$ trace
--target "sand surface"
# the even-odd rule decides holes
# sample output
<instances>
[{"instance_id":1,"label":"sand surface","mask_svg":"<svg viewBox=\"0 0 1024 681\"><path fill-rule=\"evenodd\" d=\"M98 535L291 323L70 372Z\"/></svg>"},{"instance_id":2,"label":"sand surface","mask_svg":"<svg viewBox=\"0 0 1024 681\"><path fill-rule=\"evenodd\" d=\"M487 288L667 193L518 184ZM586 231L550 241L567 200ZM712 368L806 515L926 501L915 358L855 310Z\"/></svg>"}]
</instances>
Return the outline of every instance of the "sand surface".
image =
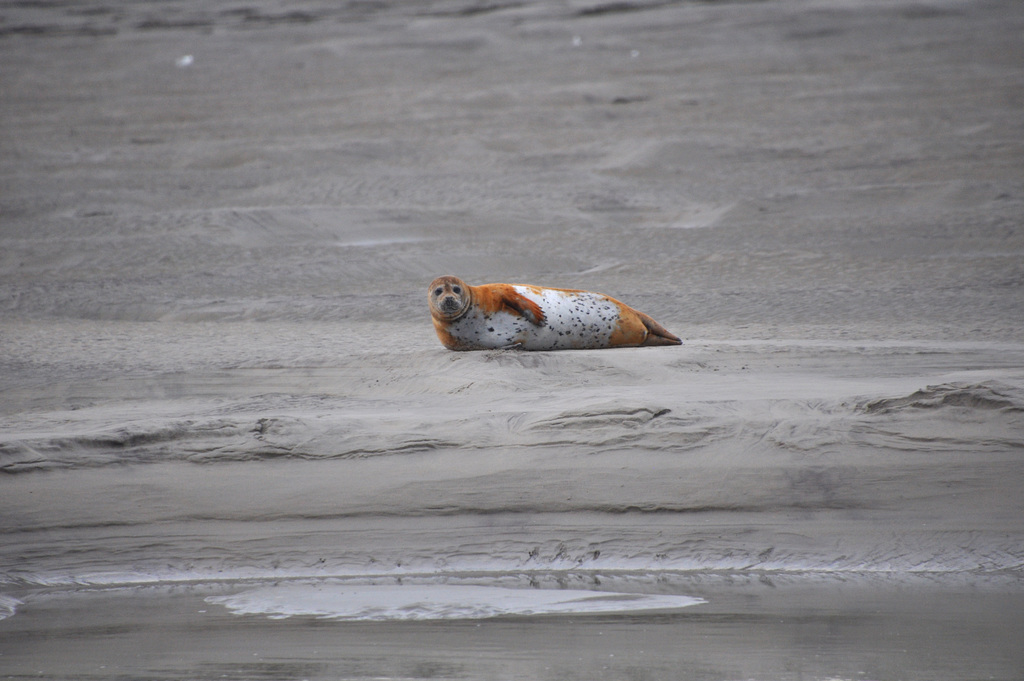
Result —
<instances>
[{"instance_id":1,"label":"sand surface","mask_svg":"<svg viewBox=\"0 0 1024 681\"><path fill-rule=\"evenodd\" d=\"M177 2L9 3L0 12L0 679L254 679L1017 680L1024 674L1024 76L1024 3L951 0L700 2ZM601 291L646 312L684 339L681 347L555 352L446 352L435 337L426 304L426 284L448 272L475 284L502 281Z\"/></svg>"}]
</instances>

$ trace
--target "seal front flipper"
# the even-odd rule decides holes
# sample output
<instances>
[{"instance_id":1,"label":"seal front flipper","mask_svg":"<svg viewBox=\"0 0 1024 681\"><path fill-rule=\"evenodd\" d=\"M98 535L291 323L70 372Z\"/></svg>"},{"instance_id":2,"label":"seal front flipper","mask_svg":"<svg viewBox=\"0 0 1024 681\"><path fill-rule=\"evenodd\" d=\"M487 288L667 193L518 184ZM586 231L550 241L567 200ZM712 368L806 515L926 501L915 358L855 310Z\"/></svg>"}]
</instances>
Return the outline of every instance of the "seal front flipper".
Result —
<instances>
[{"instance_id":1,"label":"seal front flipper","mask_svg":"<svg viewBox=\"0 0 1024 681\"><path fill-rule=\"evenodd\" d=\"M543 326L546 320L545 314L537 303L527 298L514 289L511 285L507 285L502 287L499 293L500 296L501 306L522 316L535 326Z\"/></svg>"}]
</instances>

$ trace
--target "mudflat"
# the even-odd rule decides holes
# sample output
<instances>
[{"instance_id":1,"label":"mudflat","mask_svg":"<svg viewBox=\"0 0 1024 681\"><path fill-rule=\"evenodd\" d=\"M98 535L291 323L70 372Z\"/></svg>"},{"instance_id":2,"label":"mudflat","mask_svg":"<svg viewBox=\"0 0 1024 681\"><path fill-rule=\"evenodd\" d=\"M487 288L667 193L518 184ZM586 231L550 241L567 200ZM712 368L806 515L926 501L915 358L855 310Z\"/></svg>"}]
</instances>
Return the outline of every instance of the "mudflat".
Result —
<instances>
[{"instance_id":1,"label":"mudflat","mask_svg":"<svg viewBox=\"0 0 1024 681\"><path fill-rule=\"evenodd\" d=\"M109 679L1020 679L1024 658L1024 276L1024 5L1012 2L440 2L14 3L0 17L0 678ZM447 352L432 330L425 287L443 273L475 283L504 282L600 291L649 314L684 340L680 347L544 352Z\"/></svg>"}]
</instances>

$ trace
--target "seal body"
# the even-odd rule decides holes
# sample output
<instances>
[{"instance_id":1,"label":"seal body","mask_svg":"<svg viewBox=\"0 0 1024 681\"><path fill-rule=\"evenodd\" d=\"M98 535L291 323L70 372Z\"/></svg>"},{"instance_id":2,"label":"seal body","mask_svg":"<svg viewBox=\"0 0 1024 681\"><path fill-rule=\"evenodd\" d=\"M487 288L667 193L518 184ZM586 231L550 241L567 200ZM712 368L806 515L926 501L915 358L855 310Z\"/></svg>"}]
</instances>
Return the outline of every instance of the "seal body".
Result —
<instances>
[{"instance_id":1,"label":"seal body","mask_svg":"<svg viewBox=\"0 0 1024 681\"><path fill-rule=\"evenodd\" d=\"M609 296L585 291L499 283L471 286L455 276L443 276L434 280L428 290L428 299L435 329L443 345L450 350L478 350L516 347L527 350L589 349L682 344L681 340L648 316Z\"/></svg>"}]
</instances>

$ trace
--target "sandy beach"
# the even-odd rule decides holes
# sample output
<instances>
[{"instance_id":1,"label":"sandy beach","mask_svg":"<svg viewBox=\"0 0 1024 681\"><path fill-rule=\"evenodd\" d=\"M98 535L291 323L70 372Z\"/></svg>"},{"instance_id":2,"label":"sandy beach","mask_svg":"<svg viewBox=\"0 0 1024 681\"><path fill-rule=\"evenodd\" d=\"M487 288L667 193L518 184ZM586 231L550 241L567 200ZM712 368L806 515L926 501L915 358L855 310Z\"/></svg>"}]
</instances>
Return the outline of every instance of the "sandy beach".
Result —
<instances>
[{"instance_id":1,"label":"sandy beach","mask_svg":"<svg viewBox=\"0 0 1024 681\"><path fill-rule=\"evenodd\" d=\"M981 0L688 2L155 2L9 3L0 15L0 679L416 679L814 681L1021 679L1024 667L1024 4ZM474 283L509 282L601 291L648 313L683 339L683 346L549 352L444 350L431 327L426 285L443 273Z\"/></svg>"}]
</instances>

